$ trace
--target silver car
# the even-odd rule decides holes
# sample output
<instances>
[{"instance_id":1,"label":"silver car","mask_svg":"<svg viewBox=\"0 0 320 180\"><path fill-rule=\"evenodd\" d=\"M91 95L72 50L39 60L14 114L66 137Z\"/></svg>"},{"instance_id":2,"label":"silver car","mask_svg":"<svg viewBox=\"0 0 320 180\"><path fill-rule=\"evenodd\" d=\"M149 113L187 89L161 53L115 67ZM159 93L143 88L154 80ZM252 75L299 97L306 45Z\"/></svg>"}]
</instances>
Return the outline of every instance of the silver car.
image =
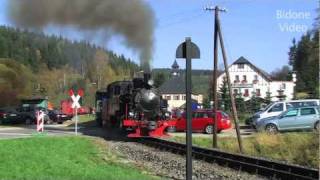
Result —
<instances>
[{"instance_id":1,"label":"silver car","mask_svg":"<svg viewBox=\"0 0 320 180\"><path fill-rule=\"evenodd\" d=\"M312 107L304 107L292 109L290 109L284 112L277 116L261 119L256 125L258 131L265 131L269 133L275 133L279 131L307 130L311 129L319 131L320 110L319 106L316 106Z\"/></svg>"}]
</instances>

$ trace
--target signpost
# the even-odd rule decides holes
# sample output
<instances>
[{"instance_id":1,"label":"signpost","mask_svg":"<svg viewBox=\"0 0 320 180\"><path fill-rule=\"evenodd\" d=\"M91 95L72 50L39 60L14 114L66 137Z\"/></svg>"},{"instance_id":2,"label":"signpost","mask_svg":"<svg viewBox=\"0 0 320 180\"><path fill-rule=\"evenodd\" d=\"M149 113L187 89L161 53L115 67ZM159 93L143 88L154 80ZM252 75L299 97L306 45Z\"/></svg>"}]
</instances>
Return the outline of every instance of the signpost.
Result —
<instances>
[{"instance_id":1,"label":"signpost","mask_svg":"<svg viewBox=\"0 0 320 180\"><path fill-rule=\"evenodd\" d=\"M176 58L182 58L186 59L186 107L187 123L186 142L187 146L186 175L186 179L188 180L192 180L192 118L191 96L192 90L191 74L192 66L191 59L199 59L200 57L200 51L197 45L192 42L190 37L187 37L184 43L180 44L177 49L176 52Z\"/></svg>"},{"instance_id":2,"label":"signpost","mask_svg":"<svg viewBox=\"0 0 320 180\"><path fill-rule=\"evenodd\" d=\"M40 110L41 111L37 111L37 131L39 132L43 132L44 130L44 112Z\"/></svg>"},{"instance_id":3,"label":"signpost","mask_svg":"<svg viewBox=\"0 0 320 180\"><path fill-rule=\"evenodd\" d=\"M79 102L80 98L83 97L83 90L79 89L77 95L75 95L73 90L71 88L69 91L69 94L73 102L72 105L73 110L74 108L75 116L75 133L77 136L78 130L78 108L82 107L81 106Z\"/></svg>"}]
</instances>

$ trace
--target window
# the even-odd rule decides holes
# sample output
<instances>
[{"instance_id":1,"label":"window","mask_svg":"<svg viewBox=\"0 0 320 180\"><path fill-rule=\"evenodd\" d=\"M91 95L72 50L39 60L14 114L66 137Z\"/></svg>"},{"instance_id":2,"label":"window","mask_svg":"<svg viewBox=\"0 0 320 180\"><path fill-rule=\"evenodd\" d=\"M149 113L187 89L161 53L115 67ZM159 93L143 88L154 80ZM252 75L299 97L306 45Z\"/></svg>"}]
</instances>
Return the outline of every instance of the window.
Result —
<instances>
[{"instance_id":1,"label":"window","mask_svg":"<svg viewBox=\"0 0 320 180\"><path fill-rule=\"evenodd\" d=\"M233 92L234 95L238 95L238 89L234 89Z\"/></svg>"},{"instance_id":2,"label":"window","mask_svg":"<svg viewBox=\"0 0 320 180\"><path fill-rule=\"evenodd\" d=\"M176 95L172 98L175 100L180 100L180 99L179 95Z\"/></svg>"},{"instance_id":3,"label":"window","mask_svg":"<svg viewBox=\"0 0 320 180\"><path fill-rule=\"evenodd\" d=\"M167 100L171 100L171 96L166 96L165 100L166 99Z\"/></svg>"},{"instance_id":4,"label":"window","mask_svg":"<svg viewBox=\"0 0 320 180\"><path fill-rule=\"evenodd\" d=\"M235 78L236 81L239 81L239 75L236 75Z\"/></svg>"},{"instance_id":5,"label":"window","mask_svg":"<svg viewBox=\"0 0 320 180\"><path fill-rule=\"evenodd\" d=\"M246 89L245 90L244 96L247 97L249 96L249 91L250 90Z\"/></svg>"},{"instance_id":6,"label":"window","mask_svg":"<svg viewBox=\"0 0 320 180\"><path fill-rule=\"evenodd\" d=\"M289 110L288 113L287 111L284 117L292 117L297 116L298 112L298 110L296 109L292 110Z\"/></svg>"},{"instance_id":7,"label":"window","mask_svg":"<svg viewBox=\"0 0 320 180\"><path fill-rule=\"evenodd\" d=\"M258 82L258 75L254 75L254 77L253 84L259 83Z\"/></svg>"},{"instance_id":8,"label":"window","mask_svg":"<svg viewBox=\"0 0 320 180\"><path fill-rule=\"evenodd\" d=\"M200 112L196 112L194 113L193 114L193 118L203 118L204 117L204 113Z\"/></svg>"},{"instance_id":9,"label":"window","mask_svg":"<svg viewBox=\"0 0 320 180\"><path fill-rule=\"evenodd\" d=\"M183 100L186 100L186 96L184 94L183 96Z\"/></svg>"},{"instance_id":10,"label":"window","mask_svg":"<svg viewBox=\"0 0 320 180\"><path fill-rule=\"evenodd\" d=\"M283 111L283 103L278 103L274 105L268 112L279 112Z\"/></svg>"},{"instance_id":11,"label":"window","mask_svg":"<svg viewBox=\"0 0 320 180\"><path fill-rule=\"evenodd\" d=\"M238 69L244 69L244 64L238 64Z\"/></svg>"},{"instance_id":12,"label":"window","mask_svg":"<svg viewBox=\"0 0 320 180\"><path fill-rule=\"evenodd\" d=\"M246 75L243 75L243 81L247 81L247 79Z\"/></svg>"},{"instance_id":13,"label":"window","mask_svg":"<svg viewBox=\"0 0 320 180\"><path fill-rule=\"evenodd\" d=\"M316 112L314 108L305 108L301 109L301 113L300 111L301 116L304 115L311 115L316 114Z\"/></svg>"},{"instance_id":14,"label":"window","mask_svg":"<svg viewBox=\"0 0 320 180\"><path fill-rule=\"evenodd\" d=\"M260 89L256 89L256 96L261 96L261 94Z\"/></svg>"}]
</instances>

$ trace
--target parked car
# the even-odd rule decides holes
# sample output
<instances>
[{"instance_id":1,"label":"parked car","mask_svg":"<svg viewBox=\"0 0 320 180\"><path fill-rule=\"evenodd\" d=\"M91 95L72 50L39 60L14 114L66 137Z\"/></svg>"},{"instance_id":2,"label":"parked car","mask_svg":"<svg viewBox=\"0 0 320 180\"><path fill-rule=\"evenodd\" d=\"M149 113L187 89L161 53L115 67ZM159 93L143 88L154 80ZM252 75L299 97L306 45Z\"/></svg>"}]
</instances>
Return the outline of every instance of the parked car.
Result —
<instances>
[{"instance_id":1,"label":"parked car","mask_svg":"<svg viewBox=\"0 0 320 180\"><path fill-rule=\"evenodd\" d=\"M17 112L19 112L20 116L24 119L24 123L27 124L36 124L37 120L37 112L41 110L42 111L44 112L44 122L46 123L50 123L50 119L48 115L48 110L40 107L19 107L18 109L17 107Z\"/></svg>"},{"instance_id":2,"label":"parked car","mask_svg":"<svg viewBox=\"0 0 320 180\"><path fill-rule=\"evenodd\" d=\"M255 128L257 123L262 119L270 117L277 116L286 111L289 109L296 108L312 106L319 106L320 104L320 100L318 99L299 99L301 100L296 100L282 101L270 103L270 104L260 111L256 113L250 118L246 122L246 124L250 124Z\"/></svg>"},{"instance_id":3,"label":"parked car","mask_svg":"<svg viewBox=\"0 0 320 180\"><path fill-rule=\"evenodd\" d=\"M58 110L49 110L48 113L50 120L53 122L60 124L67 120L69 120L73 117L71 116L70 116L66 114L65 115L62 111Z\"/></svg>"},{"instance_id":4,"label":"parked car","mask_svg":"<svg viewBox=\"0 0 320 180\"><path fill-rule=\"evenodd\" d=\"M279 131L285 131L306 130L311 130L313 129L319 131L320 110L319 106L314 106L312 107L306 107L296 108L290 109L277 116L273 117L265 118L259 121L256 125L258 131L265 131L269 133L275 133Z\"/></svg>"},{"instance_id":5,"label":"parked car","mask_svg":"<svg viewBox=\"0 0 320 180\"><path fill-rule=\"evenodd\" d=\"M15 108L1 108L0 111L0 124L13 124L24 123L24 119L19 112L17 112Z\"/></svg>"},{"instance_id":6,"label":"parked car","mask_svg":"<svg viewBox=\"0 0 320 180\"><path fill-rule=\"evenodd\" d=\"M212 134L214 129L214 114L212 110L195 110L192 115L192 131L195 132L204 132L208 134ZM218 121L218 132L220 132L223 130L231 128L231 122L229 117L226 113L222 111L218 111L217 113ZM178 118L174 119L175 123L175 126L169 128L168 130L172 132L173 131L186 131L186 115L184 112L180 118Z\"/></svg>"}]
</instances>

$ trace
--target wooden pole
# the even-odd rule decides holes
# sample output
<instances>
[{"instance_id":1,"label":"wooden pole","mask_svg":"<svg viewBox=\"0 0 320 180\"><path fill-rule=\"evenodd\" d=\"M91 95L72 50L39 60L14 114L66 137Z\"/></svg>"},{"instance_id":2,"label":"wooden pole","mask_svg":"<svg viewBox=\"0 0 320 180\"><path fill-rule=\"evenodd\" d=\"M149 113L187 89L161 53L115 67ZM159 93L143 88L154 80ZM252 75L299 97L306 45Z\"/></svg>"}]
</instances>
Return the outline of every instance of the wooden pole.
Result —
<instances>
[{"instance_id":1,"label":"wooden pole","mask_svg":"<svg viewBox=\"0 0 320 180\"><path fill-rule=\"evenodd\" d=\"M236 130L239 147L240 152L243 153L242 141L241 138L238 122L238 116L236 107L234 97L232 91L231 83L230 80L230 76L228 68L227 58L224 46L223 38L222 36L220 23L218 18L217 22L218 34L218 35L222 52L224 63L225 71L227 79L227 83L229 91L229 95L231 99L232 109L232 113Z\"/></svg>"},{"instance_id":2,"label":"wooden pole","mask_svg":"<svg viewBox=\"0 0 320 180\"><path fill-rule=\"evenodd\" d=\"M214 121L213 140L213 148L217 148L218 147L217 142L217 133L218 129L217 128L218 118L217 114L218 106L217 87L218 69L218 28L217 24L219 16L219 10L217 5L215 8L215 16L214 35L214 65L213 70L214 68L213 75L213 85L212 83L213 89L214 107Z\"/></svg>"}]
</instances>

